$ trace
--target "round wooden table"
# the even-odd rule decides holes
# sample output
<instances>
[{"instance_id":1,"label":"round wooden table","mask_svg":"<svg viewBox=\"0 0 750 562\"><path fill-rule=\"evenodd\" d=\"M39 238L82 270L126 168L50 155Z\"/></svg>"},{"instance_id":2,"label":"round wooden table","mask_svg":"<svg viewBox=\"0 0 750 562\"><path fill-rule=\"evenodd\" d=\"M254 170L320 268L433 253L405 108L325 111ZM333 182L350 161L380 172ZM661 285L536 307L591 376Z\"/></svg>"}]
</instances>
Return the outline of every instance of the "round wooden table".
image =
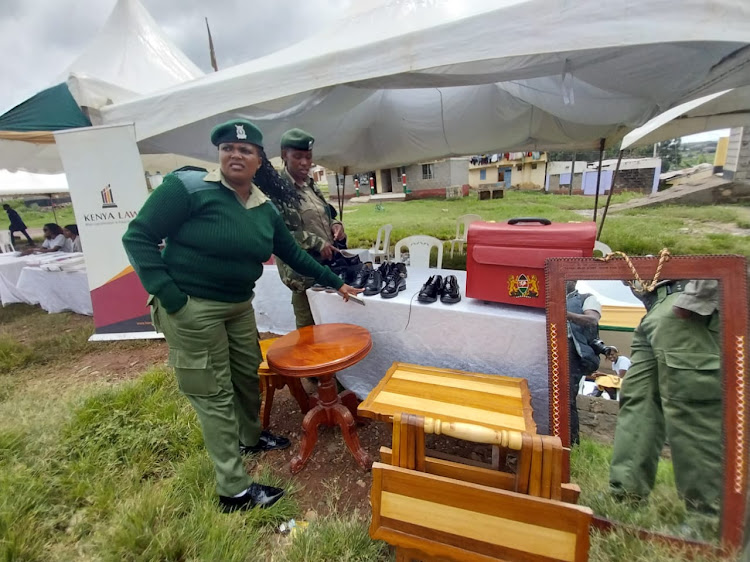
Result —
<instances>
[{"instance_id":1,"label":"round wooden table","mask_svg":"<svg viewBox=\"0 0 750 562\"><path fill-rule=\"evenodd\" d=\"M298 473L307 462L317 441L319 425L331 427L336 425L340 426L345 442L359 464L369 470L371 463L369 457L360 444L356 431L357 399L353 392L348 390L338 395L334 375L336 371L352 366L365 357L372 347L372 340L369 332L360 326L348 324L325 324L304 327L281 337L272 344L267 353L267 361L273 372L290 377L317 377L319 381L317 403L305 416L302 426L304 431L299 452L290 463L292 473Z\"/></svg>"}]
</instances>

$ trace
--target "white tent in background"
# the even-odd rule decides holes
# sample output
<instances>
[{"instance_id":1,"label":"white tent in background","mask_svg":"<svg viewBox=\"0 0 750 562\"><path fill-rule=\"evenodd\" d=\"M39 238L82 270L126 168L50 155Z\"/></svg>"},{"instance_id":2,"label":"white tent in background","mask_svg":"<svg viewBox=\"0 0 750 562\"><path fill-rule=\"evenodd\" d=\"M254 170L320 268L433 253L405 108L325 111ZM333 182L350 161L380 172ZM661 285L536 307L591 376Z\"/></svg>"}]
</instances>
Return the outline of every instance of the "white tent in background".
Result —
<instances>
[{"instance_id":1,"label":"white tent in background","mask_svg":"<svg viewBox=\"0 0 750 562\"><path fill-rule=\"evenodd\" d=\"M281 51L142 98L101 108L102 123L135 122L141 152L174 152L208 159L215 152L206 139L211 127L222 120L242 116L257 122L263 130L270 155L276 153L281 132L292 126L305 128L316 136L315 155L318 162L332 168L347 166L353 171L390 167L442 157L499 149L553 149L557 147L595 148L604 136L610 145L625 133L673 105L720 90L750 84L750 6L745 0L683 1L677 9L673 0L594 0L550 3L545 0L446 0L438 2L362 2L335 27Z\"/></svg>"},{"instance_id":2,"label":"white tent in background","mask_svg":"<svg viewBox=\"0 0 750 562\"><path fill-rule=\"evenodd\" d=\"M95 120L98 109L107 104L117 103L176 85L203 75L202 71L183 54L166 36L155 21L138 0L118 0L107 21L89 46L61 75L58 82L65 83L70 94L84 113ZM14 113L12 109L0 118L0 169L50 173L61 172L63 168L51 131L61 128L41 117L35 129L26 124L21 129L4 126L4 119ZM26 115L33 110L34 97L24 103Z\"/></svg>"},{"instance_id":3,"label":"white tent in background","mask_svg":"<svg viewBox=\"0 0 750 562\"><path fill-rule=\"evenodd\" d=\"M631 146L645 145L702 132L735 127L750 126L750 85L716 93L688 102L663 113L637 129L633 130L623 138L621 149L625 149Z\"/></svg>"},{"instance_id":4,"label":"white tent in background","mask_svg":"<svg viewBox=\"0 0 750 562\"><path fill-rule=\"evenodd\" d=\"M65 174L37 174L20 171L15 173L4 170L0 170L0 197L16 195L66 193L69 191Z\"/></svg>"}]
</instances>

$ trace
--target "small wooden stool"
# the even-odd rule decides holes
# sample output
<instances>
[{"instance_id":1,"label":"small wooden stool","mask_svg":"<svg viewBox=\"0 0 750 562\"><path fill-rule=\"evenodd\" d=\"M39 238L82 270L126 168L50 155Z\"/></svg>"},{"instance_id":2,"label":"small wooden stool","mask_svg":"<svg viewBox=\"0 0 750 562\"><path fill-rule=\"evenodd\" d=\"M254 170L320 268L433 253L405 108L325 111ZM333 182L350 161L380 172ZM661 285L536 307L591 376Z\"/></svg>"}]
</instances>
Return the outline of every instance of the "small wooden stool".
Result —
<instances>
[{"instance_id":1,"label":"small wooden stool","mask_svg":"<svg viewBox=\"0 0 750 562\"><path fill-rule=\"evenodd\" d=\"M288 386L290 392L299 405L303 415L307 413L311 407L310 398L304 389L299 378L287 377L278 374L271 370L266 359L267 350L278 338L271 338L259 341L261 351L263 360L258 368L261 390L263 395L262 414L262 428L265 429L269 426L274 394L276 390L282 390L284 386Z\"/></svg>"}]
</instances>

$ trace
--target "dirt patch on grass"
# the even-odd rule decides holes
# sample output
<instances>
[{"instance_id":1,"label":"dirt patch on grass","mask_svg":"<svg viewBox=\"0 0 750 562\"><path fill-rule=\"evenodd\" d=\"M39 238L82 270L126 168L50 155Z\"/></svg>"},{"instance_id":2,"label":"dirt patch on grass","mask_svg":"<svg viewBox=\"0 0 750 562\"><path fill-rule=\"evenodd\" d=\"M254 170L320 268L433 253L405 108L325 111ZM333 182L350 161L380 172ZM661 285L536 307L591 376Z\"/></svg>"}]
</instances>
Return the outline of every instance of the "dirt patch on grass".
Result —
<instances>
[{"instance_id":1,"label":"dirt patch on grass","mask_svg":"<svg viewBox=\"0 0 750 562\"><path fill-rule=\"evenodd\" d=\"M358 465L349 451L338 428L319 428L318 441L306 466L296 475L291 475L289 464L298 451L302 433L301 426L303 417L296 402L285 388L275 394L269 430L273 433L283 435L291 439L293 445L287 450L264 453L257 459L249 459L250 466L256 462L271 469L283 479L292 479L301 489L295 496L304 512L311 510L325 516L334 506L338 512L344 507L350 510L357 509L362 513L370 513L369 497L371 485L371 474ZM427 435L426 447L478 462L489 463L491 459L491 450L489 446ZM369 421L358 427L358 437L363 447L374 461L379 460L379 451L382 446L391 447L391 424L374 421Z\"/></svg>"}]
</instances>

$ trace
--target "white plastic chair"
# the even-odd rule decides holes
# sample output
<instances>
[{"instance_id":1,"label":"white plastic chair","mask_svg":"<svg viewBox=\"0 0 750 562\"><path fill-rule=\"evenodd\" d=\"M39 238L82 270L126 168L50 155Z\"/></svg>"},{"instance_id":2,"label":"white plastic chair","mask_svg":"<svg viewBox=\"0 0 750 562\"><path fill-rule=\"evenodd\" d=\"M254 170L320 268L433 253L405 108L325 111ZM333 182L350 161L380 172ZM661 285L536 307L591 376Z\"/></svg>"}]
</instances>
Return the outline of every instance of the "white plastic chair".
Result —
<instances>
[{"instance_id":1,"label":"white plastic chair","mask_svg":"<svg viewBox=\"0 0 750 562\"><path fill-rule=\"evenodd\" d=\"M454 251L454 247L457 243L459 252L462 253L464 245L467 241L468 228L470 223L482 220L481 216L474 214L467 214L459 216L457 219L456 237L450 241L451 258L453 257Z\"/></svg>"},{"instance_id":2,"label":"white plastic chair","mask_svg":"<svg viewBox=\"0 0 750 562\"><path fill-rule=\"evenodd\" d=\"M394 248L394 259L398 259L401 254L401 249L407 246L409 253L409 265L413 267L426 268L430 268L430 254L433 247L438 248L437 262L436 266L438 269L442 268L443 248L443 242L435 237L423 235L414 235L402 239L397 242Z\"/></svg>"},{"instance_id":3,"label":"white plastic chair","mask_svg":"<svg viewBox=\"0 0 750 562\"><path fill-rule=\"evenodd\" d=\"M597 240L594 245L594 252L598 251L602 253L602 257L612 253L612 251L610 247L602 242L601 242Z\"/></svg>"},{"instance_id":4,"label":"white plastic chair","mask_svg":"<svg viewBox=\"0 0 750 562\"><path fill-rule=\"evenodd\" d=\"M388 261L390 253L390 236L392 228L392 224L387 224L380 227L377 234L377 238L374 246L370 250L370 255L372 256L373 262L378 263L384 261Z\"/></svg>"},{"instance_id":5,"label":"white plastic chair","mask_svg":"<svg viewBox=\"0 0 750 562\"><path fill-rule=\"evenodd\" d=\"M2 230L0 233L0 253L14 253L15 251L14 247L12 243L12 239L10 231Z\"/></svg>"}]
</instances>

